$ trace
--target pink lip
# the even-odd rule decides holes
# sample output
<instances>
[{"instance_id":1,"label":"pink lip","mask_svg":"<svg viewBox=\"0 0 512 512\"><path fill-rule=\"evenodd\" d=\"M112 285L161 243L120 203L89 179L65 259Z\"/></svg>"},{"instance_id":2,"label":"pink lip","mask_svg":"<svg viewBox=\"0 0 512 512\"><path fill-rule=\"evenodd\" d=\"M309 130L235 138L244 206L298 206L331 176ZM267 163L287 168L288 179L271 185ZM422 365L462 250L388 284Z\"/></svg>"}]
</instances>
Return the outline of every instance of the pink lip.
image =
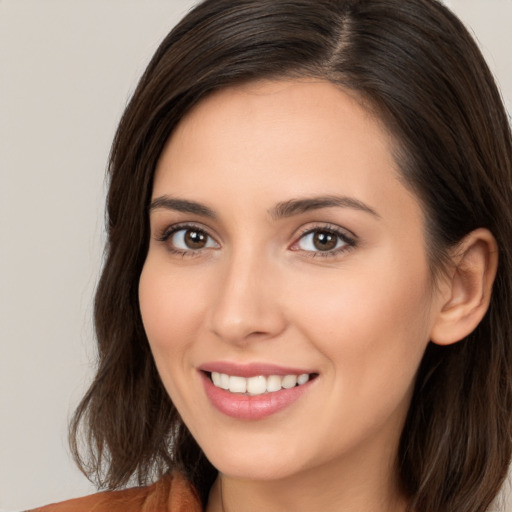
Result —
<instances>
[{"instance_id":1,"label":"pink lip","mask_svg":"<svg viewBox=\"0 0 512 512\"><path fill-rule=\"evenodd\" d=\"M219 411L227 416L238 419L245 420L257 420L265 418L278 412L288 407L298 400L304 393L308 391L316 379L310 380L305 384L288 389L281 389L280 391L272 392L254 396L243 394L232 393L223 389L216 387L205 372L219 370L204 370L199 372L202 380L206 395L214 407ZM223 371L219 372L246 377L260 375L278 375L274 366L271 371L263 371L261 366L256 365L257 370L244 367L246 375L242 375L236 371ZM304 371L296 372L288 368L286 372L281 375L308 373ZM209 369L211 365L207 365ZM264 367L268 369L268 365Z\"/></svg>"},{"instance_id":2,"label":"pink lip","mask_svg":"<svg viewBox=\"0 0 512 512\"><path fill-rule=\"evenodd\" d=\"M234 376L238 376L247 378L262 375L266 376L273 375L285 376L286 375L300 375L306 373L310 374L315 372L309 369L286 367L265 363L257 363L241 364L223 361L206 363L198 367L198 369L204 372L215 372L222 373Z\"/></svg>"}]
</instances>

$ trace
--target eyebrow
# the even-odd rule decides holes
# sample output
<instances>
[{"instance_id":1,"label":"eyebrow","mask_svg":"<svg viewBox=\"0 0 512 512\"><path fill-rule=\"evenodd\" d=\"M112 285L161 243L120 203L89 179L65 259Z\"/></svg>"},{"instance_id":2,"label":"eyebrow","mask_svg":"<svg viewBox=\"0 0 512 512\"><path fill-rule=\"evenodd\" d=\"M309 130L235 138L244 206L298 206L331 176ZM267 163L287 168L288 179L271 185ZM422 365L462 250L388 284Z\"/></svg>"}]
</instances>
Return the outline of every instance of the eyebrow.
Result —
<instances>
[{"instance_id":1,"label":"eyebrow","mask_svg":"<svg viewBox=\"0 0 512 512\"><path fill-rule=\"evenodd\" d=\"M379 214L372 208L361 201L352 197L342 196L327 195L307 198L293 199L278 203L268 211L272 219L276 220L289 217L324 208L335 207L350 208L365 212L377 218L381 218ZM213 219L217 218L216 213L210 208L198 202L163 195L156 198L150 203L149 210L164 209L187 213L195 214Z\"/></svg>"},{"instance_id":2,"label":"eyebrow","mask_svg":"<svg viewBox=\"0 0 512 512\"><path fill-rule=\"evenodd\" d=\"M300 214L319 209L333 207L351 208L368 213L377 218L382 218L374 209L357 199L351 197L343 196L327 195L308 198L294 199L279 203L269 211L271 217L275 220Z\"/></svg>"},{"instance_id":3,"label":"eyebrow","mask_svg":"<svg viewBox=\"0 0 512 512\"><path fill-rule=\"evenodd\" d=\"M203 204L193 201L171 197L166 195L155 198L149 206L149 212L158 209L163 209L172 210L185 213L197 214L197 215L215 219L218 217L213 210Z\"/></svg>"}]
</instances>

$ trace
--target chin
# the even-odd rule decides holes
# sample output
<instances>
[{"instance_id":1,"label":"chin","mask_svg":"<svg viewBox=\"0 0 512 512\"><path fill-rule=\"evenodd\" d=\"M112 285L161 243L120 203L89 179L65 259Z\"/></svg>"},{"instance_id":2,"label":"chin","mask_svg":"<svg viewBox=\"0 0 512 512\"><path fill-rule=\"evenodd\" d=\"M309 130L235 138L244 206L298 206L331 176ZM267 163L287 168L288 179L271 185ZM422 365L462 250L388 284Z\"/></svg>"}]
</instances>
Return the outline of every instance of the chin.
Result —
<instances>
[{"instance_id":1,"label":"chin","mask_svg":"<svg viewBox=\"0 0 512 512\"><path fill-rule=\"evenodd\" d=\"M263 481L273 481L282 480L292 476L297 473L289 465L281 463L271 464L267 464L266 461L260 461L256 464L241 460L219 461L219 464L213 464L220 473L230 478L240 480Z\"/></svg>"},{"instance_id":2,"label":"chin","mask_svg":"<svg viewBox=\"0 0 512 512\"><path fill-rule=\"evenodd\" d=\"M245 449L226 445L224 450L220 450L221 443L204 453L217 470L224 475L241 480L255 480L264 481L285 479L305 470L308 465L306 454L297 447L286 446L283 442L278 446L269 447L253 441L252 443L246 443Z\"/></svg>"}]
</instances>

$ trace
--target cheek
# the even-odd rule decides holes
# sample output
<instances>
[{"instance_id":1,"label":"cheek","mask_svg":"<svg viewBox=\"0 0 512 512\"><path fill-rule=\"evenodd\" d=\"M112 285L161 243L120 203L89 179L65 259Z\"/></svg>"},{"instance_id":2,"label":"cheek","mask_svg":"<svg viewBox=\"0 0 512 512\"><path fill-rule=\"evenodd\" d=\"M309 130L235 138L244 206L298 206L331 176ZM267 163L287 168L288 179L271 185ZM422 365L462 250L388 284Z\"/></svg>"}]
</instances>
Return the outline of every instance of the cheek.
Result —
<instances>
[{"instance_id":1,"label":"cheek","mask_svg":"<svg viewBox=\"0 0 512 512\"><path fill-rule=\"evenodd\" d=\"M150 252L143 269L139 283L139 299L141 314L145 330L157 369L165 389L180 412L187 414L191 402L187 398L190 379L194 377L191 373L191 363L189 359L194 342L198 339L205 303L204 280L189 268L172 271L164 256Z\"/></svg>"},{"instance_id":2,"label":"cheek","mask_svg":"<svg viewBox=\"0 0 512 512\"><path fill-rule=\"evenodd\" d=\"M166 359L173 364L177 364L182 356L184 348L194 340L196 331L200 326L204 300L204 294L199 293L202 281L197 275L192 276L187 272L169 272L169 265L150 254L144 266L139 283L139 301L143 323L157 366L163 369L162 360Z\"/></svg>"},{"instance_id":3,"label":"cheek","mask_svg":"<svg viewBox=\"0 0 512 512\"><path fill-rule=\"evenodd\" d=\"M377 264L358 269L353 268L325 280L318 280L308 287L308 302L297 300L295 305L296 317L306 338L311 339L329 362L340 386L343 390L362 397L368 393L379 392L379 387L396 383L397 394L404 393L412 382L429 339L430 326L429 309L430 283L426 266L411 267L406 271L399 266L385 265L386 272L381 272ZM299 297L297 293L289 293L290 297Z\"/></svg>"}]
</instances>

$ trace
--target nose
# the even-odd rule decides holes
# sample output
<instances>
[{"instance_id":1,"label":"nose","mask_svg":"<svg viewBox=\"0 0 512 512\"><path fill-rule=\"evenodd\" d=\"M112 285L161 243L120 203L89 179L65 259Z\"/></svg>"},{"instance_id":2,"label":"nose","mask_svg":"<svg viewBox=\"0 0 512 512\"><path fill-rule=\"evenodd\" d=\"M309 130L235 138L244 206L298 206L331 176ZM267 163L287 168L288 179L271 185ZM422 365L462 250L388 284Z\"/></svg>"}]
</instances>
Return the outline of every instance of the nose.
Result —
<instances>
[{"instance_id":1,"label":"nose","mask_svg":"<svg viewBox=\"0 0 512 512\"><path fill-rule=\"evenodd\" d=\"M223 269L218 275L218 287L216 295L210 310L209 328L219 339L232 344L244 344L250 341L272 339L278 336L286 328L286 320L282 306L282 292L279 282L278 270L270 258L265 259L247 251L233 256L227 261L223 262Z\"/></svg>"}]
</instances>

